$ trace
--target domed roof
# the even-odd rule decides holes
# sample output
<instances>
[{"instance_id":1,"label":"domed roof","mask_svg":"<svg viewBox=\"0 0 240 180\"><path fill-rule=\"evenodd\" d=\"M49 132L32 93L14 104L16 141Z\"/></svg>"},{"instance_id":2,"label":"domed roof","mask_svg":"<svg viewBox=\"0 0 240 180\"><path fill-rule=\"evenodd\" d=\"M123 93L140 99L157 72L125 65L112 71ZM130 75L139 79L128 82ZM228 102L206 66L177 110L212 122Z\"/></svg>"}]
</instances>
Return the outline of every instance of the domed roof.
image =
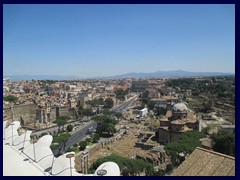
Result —
<instances>
[{"instance_id":1,"label":"domed roof","mask_svg":"<svg viewBox=\"0 0 240 180\"><path fill-rule=\"evenodd\" d=\"M173 111L178 112L188 111L188 109L186 105L182 102L175 104L172 109Z\"/></svg>"}]
</instances>

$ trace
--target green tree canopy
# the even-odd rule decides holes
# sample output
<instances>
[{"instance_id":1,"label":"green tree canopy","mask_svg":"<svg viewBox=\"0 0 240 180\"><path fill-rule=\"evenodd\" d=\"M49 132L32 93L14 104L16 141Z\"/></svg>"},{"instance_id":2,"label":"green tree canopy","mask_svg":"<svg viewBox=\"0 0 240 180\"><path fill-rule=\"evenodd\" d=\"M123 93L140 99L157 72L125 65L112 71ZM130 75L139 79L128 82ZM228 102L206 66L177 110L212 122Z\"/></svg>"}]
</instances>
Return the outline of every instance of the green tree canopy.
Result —
<instances>
[{"instance_id":1,"label":"green tree canopy","mask_svg":"<svg viewBox=\"0 0 240 180\"><path fill-rule=\"evenodd\" d=\"M109 117L110 116L102 115L99 115L92 117L92 120L96 121L100 123L103 122L107 123L111 123L115 125L119 122L118 121Z\"/></svg>"},{"instance_id":2,"label":"green tree canopy","mask_svg":"<svg viewBox=\"0 0 240 180\"><path fill-rule=\"evenodd\" d=\"M189 131L184 133L179 136L179 141L177 142L170 142L163 148L166 150L167 154L172 156L180 153L183 152L187 154L190 154L196 147L201 145L201 141L198 140L206 136L207 135L202 132L198 132L197 130L192 130L194 131Z\"/></svg>"},{"instance_id":3,"label":"green tree canopy","mask_svg":"<svg viewBox=\"0 0 240 180\"><path fill-rule=\"evenodd\" d=\"M66 142L69 138L71 135L68 133L64 133L56 136L53 136L53 143L57 143L61 144Z\"/></svg>"},{"instance_id":4,"label":"green tree canopy","mask_svg":"<svg viewBox=\"0 0 240 180\"><path fill-rule=\"evenodd\" d=\"M116 98L121 100L125 100L125 96L128 94L129 90L128 89L124 90L122 89L118 89L113 92L116 94Z\"/></svg>"},{"instance_id":5,"label":"green tree canopy","mask_svg":"<svg viewBox=\"0 0 240 180\"><path fill-rule=\"evenodd\" d=\"M58 118L55 122L59 125L57 126L61 126L66 124L67 122L67 120Z\"/></svg>"},{"instance_id":6,"label":"green tree canopy","mask_svg":"<svg viewBox=\"0 0 240 180\"><path fill-rule=\"evenodd\" d=\"M235 156L235 133L231 133L221 130L220 131L212 136L212 138L213 150L218 152L232 156Z\"/></svg>"},{"instance_id":7,"label":"green tree canopy","mask_svg":"<svg viewBox=\"0 0 240 180\"><path fill-rule=\"evenodd\" d=\"M140 173L145 172L147 176L148 175L153 175L154 171L153 166L149 163L141 159L129 159L125 157L120 156L115 154L111 154L111 155L97 159L92 165L90 169L92 172L96 170L102 163L107 162L109 161L114 162L119 166L121 173L121 174L126 176L130 175L134 176L135 175L140 175Z\"/></svg>"},{"instance_id":8,"label":"green tree canopy","mask_svg":"<svg viewBox=\"0 0 240 180\"><path fill-rule=\"evenodd\" d=\"M194 131L189 131L184 133L179 136L179 141L177 142L169 142L164 148L167 154L171 156L172 158L172 162L174 165L178 165L180 162L179 157L179 153L183 153L182 152L186 155L187 154L191 154L195 149L197 147L201 145L201 141L198 139L200 139L206 136L206 134L202 132L198 132L197 130L192 130Z\"/></svg>"},{"instance_id":9,"label":"green tree canopy","mask_svg":"<svg viewBox=\"0 0 240 180\"><path fill-rule=\"evenodd\" d=\"M98 122L97 129L96 127L96 132L101 136L103 136L107 134L108 135L113 135L116 131L115 125L119 122L118 121L109 117L110 116L102 115L97 115L99 116L95 116L91 119Z\"/></svg>"},{"instance_id":10,"label":"green tree canopy","mask_svg":"<svg viewBox=\"0 0 240 180\"><path fill-rule=\"evenodd\" d=\"M95 133L91 135L92 137L92 141L93 143L97 143L99 141L100 137L100 135L96 133Z\"/></svg>"},{"instance_id":11,"label":"green tree canopy","mask_svg":"<svg viewBox=\"0 0 240 180\"><path fill-rule=\"evenodd\" d=\"M67 127L67 131L70 132L73 130L73 125L69 124Z\"/></svg>"},{"instance_id":12,"label":"green tree canopy","mask_svg":"<svg viewBox=\"0 0 240 180\"><path fill-rule=\"evenodd\" d=\"M16 102L18 99L18 98L12 95L8 95L10 96L6 96L2 99L4 99L4 101L12 102Z\"/></svg>"},{"instance_id":13,"label":"green tree canopy","mask_svg":"<svg viewBox=\"0 0 240 180\"><path fill-rule=\"evenodd\" d=\"M118 119L122 117L123 116L122 113L115 111L111 111L107 108L108 109L104 109L102 113L107 116L112 116L110 115L117 117Z\"/></svg>"},{"instance_id":14,"label":"green tree canopy","mask_svg":"<svg viewBox=\"0 0 240 180\"><path fill-rule=\"evenodd\" d=\"M104 105L104 103L103 98L97 98L99 99L90 100L85 103L88 104L92 107L96 107L100 105Z\"/></svg>"},{"instance_id":15,"label":"green tree canopy","mask_svg":"<svg viewBox=\"0 0 240 180\"><path fill-rule=\"evenodd\" d=\"M81 141L79 144L80 148L78 149L83 150L85 149L87 145L87 141Z\"/></svg>"},{"instance_id":16,"label":"green tree canopy","mask_svg":"<svg viewBox=\"0 0 240 180\"><path fill-rule=\"evenodd\" d=\"M104 107L107 108L112 108L113 106L113 102L112 98L108 98L106 99L105 99L104 103Z\"/></svg>"},{"instance_id":17,"label":"green tree canopy","mask_svg":"<svg viewBox=\"0 0 240 180\"><path fill-rule=\"evenodd\" d=\"M111 123L102 122L98 124L96 129L97 130L95 131L101 135L105 134L107 133L108 135L113 134L117 131L116 130L115 126Z\"/></svg>"},{"instance_id":18,"label":"green tree canopy","mask_svg":"<svg viewBox=\"0 0 240 180\"><path fill-rule=\"evenodd\" d=\"M114 111L114 114L118 119L123 117L123 114L120 112L118 112Z\"/></svg>"},{"instance_id":19,"label":"green tree canopy","mask_svg":"<svg viewBox=\"0 0 240 180\"><path fill-rule=\"evenodd\" d=\"M60 131L60 127L63 126L64 129L64 126L70 118L71 117L65 116L60 116L56 119L55 124L56 122L59 127L59 131Z\"/></svg>"},{"instance_id":20,"label":"green tree canopy","mask_svg":"<svg viewBox=\"0 0 240 180\"><path fill-rule=\"evenodd\" d=\"M92 108L85 108L87 109L83 109L81 113L82 115L86 116L90 116L94 115Z\"/></svg>"}]
</instances>

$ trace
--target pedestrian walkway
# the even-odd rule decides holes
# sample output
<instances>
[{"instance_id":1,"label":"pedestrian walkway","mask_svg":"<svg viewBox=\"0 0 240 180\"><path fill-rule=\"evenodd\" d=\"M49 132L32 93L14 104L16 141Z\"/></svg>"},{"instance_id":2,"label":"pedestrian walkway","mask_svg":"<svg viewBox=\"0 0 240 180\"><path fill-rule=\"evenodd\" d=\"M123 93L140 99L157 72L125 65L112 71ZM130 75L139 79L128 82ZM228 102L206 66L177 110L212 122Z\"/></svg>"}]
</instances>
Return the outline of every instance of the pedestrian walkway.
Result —
<instances>
[{"instance_id":1,"label":"pedestrian walkway","mask_svg":"<svg viewBox=\"0 0 240 180\"><path fill-rule=\"evenodd\" d=\"M54 156L50 147L53 139L51 135L46 135L42 137L34 144L30 142L31 131L27 131L19 137L17 130L21 127L19 121L14 121L6 128L6 120L3 123L3 175L6 176L86 176L94 176L94 174L82 174L77 172L75 168L75 157L73 152L64 154L56 158ZM119 168L109 171L110 174L114 173L119 176ZM106 168L112 167L112 163L108 164L108 162Z\"/></svg>"}]
</instances>

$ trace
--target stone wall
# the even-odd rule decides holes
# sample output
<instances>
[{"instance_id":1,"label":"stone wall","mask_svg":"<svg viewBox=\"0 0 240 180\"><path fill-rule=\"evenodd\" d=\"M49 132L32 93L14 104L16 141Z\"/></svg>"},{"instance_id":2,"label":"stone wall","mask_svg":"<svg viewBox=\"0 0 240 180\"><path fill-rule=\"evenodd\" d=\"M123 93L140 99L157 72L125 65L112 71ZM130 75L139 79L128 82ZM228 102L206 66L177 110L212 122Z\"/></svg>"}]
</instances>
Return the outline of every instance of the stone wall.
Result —
<instances>
[{"instance_id":1,"label":"stone wall","mask_svg":"<svg viewBox=\"0 0 240 180\"><path fill-rule=\"evenodd\" d=\"M60 107L56 107L56 118L58 118L60 116L69 116L68 107L66 106L58 106Z\"/></svg>"},{"instance_id":2,"label":"stone wall","mask_svg":"<svg viewBox=\"0 0 240 180\"><path fill-rule=\"evenodd\" d=\"M51 107L50 114L50 121L52 122L56 120L56 107L52 108Z\"/></svg>"},{"instance_id":3,"label":"stone wall","mask_svg":"<svg viewBox=\"0 0 240 180\"><path fill-rule=\"evenodd\" d=\"M71 119L76 119L76 110L74 108L70 108L69 110L68 108L68 114L70 118L71 116Z\"/></svg>"},{"instance_id":4,"label":"stone wall","mask_svg":"<svg viewBox=\"0 0 240 180\"><path fill-rule=\"evenodd\" d=\"M36 113L37 105L33 104L28 104L26 105L14 105L12 111L10 110L12 109L4 109L4 113L6 116L6 120L11 120L12 118L12 112L13 114L13 118L15 121L19 121L25 125L36 121Z\"/></svg>"},{"instance_id":5,"label":"stone wall","mask_svg":"<svg viewBox=\"0 0 240 180\"><path fill-rule=\"evenodd\" d=\"M135 145L137 147L139 147L145 150L149 150L153 148L154 146L155 148L155 144L149 144L140 142L136 142Z\"/></svg>"},{"instance_id":6,"label":"stone wall","mask_svg":"<svg viewBox=\"0 0 240 180\"><path fill-rule=\"evenodd\" d=\"M31 124L29 123L34 123L37 121L41 122L41 111L36 104L28 104L26 105L14 105L12 111L10 108L6 109L4 109L4 119L7 120L12 120L12 116L15 121L19 121L24 125ZM75 110L71 110L69 111L68 107L64 106L65 107L53 107L51 108L48 121L52 122L56 120L57 117L65 115L68 116L75 118L76 117L75 112ZM13 112L13 116L12 114Z\"/></svg>"}]
</instances>

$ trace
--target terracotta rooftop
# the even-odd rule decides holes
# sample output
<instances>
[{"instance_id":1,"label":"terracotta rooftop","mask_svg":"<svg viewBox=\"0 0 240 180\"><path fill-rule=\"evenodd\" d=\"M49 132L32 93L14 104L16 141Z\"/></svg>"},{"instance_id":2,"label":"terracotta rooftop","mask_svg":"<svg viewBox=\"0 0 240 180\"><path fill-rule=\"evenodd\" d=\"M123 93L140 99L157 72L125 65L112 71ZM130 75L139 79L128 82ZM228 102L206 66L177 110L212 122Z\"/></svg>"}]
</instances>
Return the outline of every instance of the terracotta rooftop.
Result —
<instances>
[{"instance_id":1,"label":"terracotta rooftop","mask_svg":"<svg viewBox=\"0 0 240 180\"><path fill-rule=\"evenodd\" d=\"M197 147L186 159L178 168L174 170L171 176L235 176L235 158L230 156L213 151Z\"/></svg>"},{"instance_id":2,"label":"terracotta rooftop","mask_svg":"<svg viewBox=\"0 0 240 180\"><path fill-rule=\"evenodd\" d=\"M195 119L184 119L183 121L187 123L196 123L198 121Z\"/></svg>"},{"instance_id":3,"label":"terracotta rooftop","mask_svg":"<svg viewBox=\"0 0 240 180\"><path fill-rule=\"evenodd\" d=\"M171 124L178 125L182 125L187 124L183 121L178 119L178 120L171 121Z\"/></svg>"},{"instance_id":4,"label":"terracotta rooftop","mask_svg":"<svg viewBox=\"0 0 240 180\"><path fill-rule=\"evenodd\" d=\"M172 116L172 111L170 110L168 110L165 116L168 118Z\"/></svg>"},{"instance_id":5,"label":"terracotta rooftop","mask_svg":"<svg viewBox=\"0 0 240 180\"><path fill-rule=\"evenodd\" d=\"M159 120L165 122L168 121L170 121L166 118L162 118L162 119Z\"/></svg>"},{"instance_id":6,"label":"terracotta rooftop","mask_svg":"<svg viewBox=\"0 0 240 180\"><path fill-rule=\"evenodd\" d=\"M178 98L173 96L163 96L163 99L168 100L178 100Z\"/></svg>"}]
</instances>

